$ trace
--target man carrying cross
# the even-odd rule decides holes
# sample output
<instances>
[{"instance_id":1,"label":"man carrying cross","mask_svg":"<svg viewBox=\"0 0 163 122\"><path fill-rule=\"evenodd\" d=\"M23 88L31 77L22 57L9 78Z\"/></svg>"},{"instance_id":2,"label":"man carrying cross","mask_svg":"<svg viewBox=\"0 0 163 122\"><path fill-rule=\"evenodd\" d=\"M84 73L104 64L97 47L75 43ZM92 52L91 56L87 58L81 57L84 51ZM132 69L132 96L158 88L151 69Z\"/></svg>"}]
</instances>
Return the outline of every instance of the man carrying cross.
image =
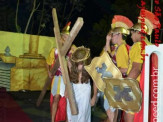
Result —
<instances>
[{"instance_id":1,"label":"man carrying cross","mask_svg":"<svg viewBox=\"0 0 163 122\"><path fill-rule=\"evenodd\" d=\"M51 85L51 94L50 98L51 114L52 114L51 117L51 121L54 122L54 120L56 121L61 120L65 120L66 118L66 100L64 96L65 89L65 85L63 81L61 70L61 68L59 67L54 76L53 75L50 71L50 66L48 65L51 65L51 68L54 66L55 62L58 57L58 52L56 48L52 48L52 49L46 61L47 63L48 74L51 79L53 76L52 82ZM62 39L62 44L64 44L65 40L67 40L69 33L70 26L71 22L69 22L63 29L61 33ZM62 105L62 106L61 110L62 108L62 112L63 113L59 113L59 109L57 112L57 108L61 108L58 105L59 101L64 103ZM62 114L62 117L58 118L60 114ZM73 50L70 51L73 52ZM66 55L69 56L71 55Z\"/></svg>"},{"instance_id":2,"label":"man carrying cross","mask_svg":"<svg viewBox=\"0 0 163 122\"><path fill-rule=\"evenodd\" d=\"M70 105L68 101L67 108L68 122L91 122L91 90L90 79L89 75L85 69L84 66L89 64L90 62L90 51L89 49L82 46L80 47L78 47L72 54L70 59L72 64L70 75L70 80L72 84L72 86L74 93L76 103L78 111L78 114L76 115L72 115L70 109Z\"/></svg>"},{"instance_id":3,"label":"man carrying cross","mask_svg":"<svg viewBox=\"0 0 163 122\"><path fill-rule=\"evenodd\" d=\"M61 38L61 37L58 21L56 10L56 9L53 8L52 13L54 25L54 32L56 39L56 43L58 52L58 56L59 62L61 69L62 74L64 83L65 83L66 88L65 88L67 92L68 100L70 104L71 112L72 115L77 115L78 113L76 105L75 100L73 93L71 84L70 83L70 79L68 73L68 69L67 62L65 58L65 56L69 49L73 41L81 28L83 24L83 19L80 17L78 17L77 22L76 20L75 24L71 30L69 35L67 41L65 41L64 45L62 45ZM56 60L56 64L57 62L58 60Z\"/></svg>"}]
</instances>

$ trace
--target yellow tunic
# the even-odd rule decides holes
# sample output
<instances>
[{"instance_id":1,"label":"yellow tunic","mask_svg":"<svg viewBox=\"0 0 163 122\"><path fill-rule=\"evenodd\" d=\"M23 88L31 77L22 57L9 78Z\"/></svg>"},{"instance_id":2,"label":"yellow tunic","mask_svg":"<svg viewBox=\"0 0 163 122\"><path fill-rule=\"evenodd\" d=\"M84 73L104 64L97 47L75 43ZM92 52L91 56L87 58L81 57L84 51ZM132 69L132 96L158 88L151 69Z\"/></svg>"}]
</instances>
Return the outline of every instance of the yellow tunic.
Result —
<instances>
[{"instance_id":1,"label":"yellow tunic","mask_svg":"<svg viewBox=\"0 0 163 122\"><path fill-rule=\"evenodd\" d=\"M48 65L52 65L55 59L54 54L54 53L56 49L54 48L52 48L46 60L46 61Z\"/></svg>"},{"instance_id":2,"label":"yellow tunic","mask_svg":"<svg viewBox=\"0 0 163 122\"><path fill-rule=\"evenodd\" d=\"M56 94L61 94L59 95L64 96L65 87L62 76L60 75L56 76L54 76L52 80L51 87L51 92L54 97ZM48 65L53 65L54 64L56 59L55 58L55 53L57 53L57 49L56 48L52 48L50 52L48 57L47 57L46 61Z\"/></svg>"},{"instance_id":3,"label":"yellow tunic","mask_svg":"<svg viewBox=\"0 0 163 122\"><path fill-rule=\"evenodd\" d=\"M143 63L143 58L142 54L145 54L145 49L143 49L141 45L142 45L141 42L138 42L134 43L129 52L129 57L130 61L129 66L127 73L128 75L130 71L131 71L133 62L139 63ZM150 45L151 44L146 37L145 40L144 40L147 45ZM139 75L136 80L140 81L140 75Z\"/></svg>"},{"instance_id":4,"label":"yellow tunic","mask_svg":"<svg viewBox=\"0 0 163 122\"><path fill-rule=\"evenodd\" d=\"M119 46L116 52L116 57L117 67L120 68L128 68L128 64L129 56L126 45L125 41L124 43Z\"/></svg>"},{"instance_id":5,"label":"yellow tunic","mask_svg":"<svg viewBox=\"0 0 163 122\"><path fill-rule=\"evenodd\" d=\"M114 54L116 57L116 61L118 69L119 68L128 68L129 62L129 54L127 49L126 44L124 41L120 46L115 45L115 47L116 49L111 52L112 57ZM104 48L100 54L101 56L103 54L104 50Z\"/></svg>"}]
</instances>

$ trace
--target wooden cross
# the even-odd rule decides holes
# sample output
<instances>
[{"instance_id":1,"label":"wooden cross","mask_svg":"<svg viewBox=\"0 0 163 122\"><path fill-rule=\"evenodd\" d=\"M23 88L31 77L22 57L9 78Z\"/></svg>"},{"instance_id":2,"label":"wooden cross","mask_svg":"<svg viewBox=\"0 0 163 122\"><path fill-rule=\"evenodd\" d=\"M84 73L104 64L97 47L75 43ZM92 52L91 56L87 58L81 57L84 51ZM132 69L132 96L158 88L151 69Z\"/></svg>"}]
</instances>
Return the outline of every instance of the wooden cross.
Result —
<instances>
[{"instance_id":1,"label":"wooden cross","mask_svg":"<svg viewBox=\"0 0 163 122\"><path fill-rule=\"evenodd\" d=\"M61 39L60 34L58 23L57 15L56 13L56 9L53 9L52 11L54 24L55 26L54 30L56 38L57 47L58 51L59 59L57 58L54 66L51 71L52 74L56 74L55 73L59 67L59 63L61 66L62 73L63 77L65 83L66 81L66 86L68 94L68 96L70 104L72 114L77 114L77 110L75 105L75 103L72 92L71 85L69 81L68 73L67 68L65 61L65 56L69 49L73 41L77 35L83 25L83 18L79 17L78 18L76 22L71 30L68 38L65 42L63 46L62 45L62 48L59 40ZM37 101L36 105L39 106L41 103L46 92L47 88L50 84L51 83L51 79L48 77L46 82L45 83L45 84Z\"/></svg>"}]
</instances>

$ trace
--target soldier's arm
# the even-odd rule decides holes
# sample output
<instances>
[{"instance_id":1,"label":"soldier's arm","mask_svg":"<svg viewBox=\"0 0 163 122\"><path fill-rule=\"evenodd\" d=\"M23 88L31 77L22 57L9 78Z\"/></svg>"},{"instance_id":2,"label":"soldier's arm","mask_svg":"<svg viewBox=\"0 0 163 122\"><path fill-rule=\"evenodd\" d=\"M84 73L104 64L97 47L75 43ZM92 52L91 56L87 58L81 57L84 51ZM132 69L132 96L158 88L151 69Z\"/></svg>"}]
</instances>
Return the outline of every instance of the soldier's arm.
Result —
<instances>
[{"instance_id":1,"label":"soldier's arm","mask_svg":"<svg viewBox=\"0 0 163 122\"><path fill-rule=\"evenodd\" d=\"M49 78L52 78L53 76L50 70L50 68L51 66L47 64L46 65L46 66L48 73Z\"/></svg>"},{"instance_id":2,"label":"soldier's arm","mask_svg":"<svg viewBox=\"0 0 163 122\"><path fill-rule=\"evenodd\" d=\"M55 53L55 48L52 48L46 60L46 67L48 72L49 78L52 78L53 77L51 71L51 65L55 62L54 51Z\"/></svg>"},{"instance_id":3,"label":"soldier's arm","mask_svg":"<svg viewBox=\"0 0 163 122\"><path fill-rule=\"evenodd\" d=\"M106 43L104 49L104 51L107 51L110 55L111 51L110 46L111 39L111 35L109 34L107 34L106 39Z\"/></svg>"},{"instance_id":4,"label":"soldier's arm","mask_svg":"<svg viewBox=\"0 0 163 122\"><path fill-rule=\"evenodd\" d=\"M137 78L141 72L142 67L142 63L138 63L134 62L133 61L132 68L129 73L128 76L130 78L137 79Z\"/></svg>"},{"instance_id":5,"label":"soldier's arm","mask_svg":"<svg viewBox=\"0 0 163 122\"><path fill-rule=\"evenodd\" d=\"M91 100L91 106L94 106L95 105L97 96L98 90L94 82L93 83L93 96Z\"/></svg>"}]
</instances>

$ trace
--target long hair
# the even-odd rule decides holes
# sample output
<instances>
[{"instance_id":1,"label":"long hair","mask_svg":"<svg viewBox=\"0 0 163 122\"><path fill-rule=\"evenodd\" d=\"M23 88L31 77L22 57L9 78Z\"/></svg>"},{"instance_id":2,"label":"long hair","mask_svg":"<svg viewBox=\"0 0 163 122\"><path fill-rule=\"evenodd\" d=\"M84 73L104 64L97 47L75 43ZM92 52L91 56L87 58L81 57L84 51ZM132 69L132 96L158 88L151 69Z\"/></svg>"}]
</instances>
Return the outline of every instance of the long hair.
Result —
<instances>
[{"instance_id":1,"label":"long hair","mask_svg":"<svg viewBox=\"0 0 163 122\"><path fill-rule=\"evenodd\" d=\"M71 61L72 67L71 68L70 77L70 81L74 83L78 83L79 81L79 73L78 66L79 64L83 64L83 67L81 73L82 71L81 83L88 83L89 78L90 78L88 73L87 72L84 67L84 65L86 65L90 63L90 59L86 60L88 61L82 62L78 62L78 63Z\"/></svg>"}]
</instances>

